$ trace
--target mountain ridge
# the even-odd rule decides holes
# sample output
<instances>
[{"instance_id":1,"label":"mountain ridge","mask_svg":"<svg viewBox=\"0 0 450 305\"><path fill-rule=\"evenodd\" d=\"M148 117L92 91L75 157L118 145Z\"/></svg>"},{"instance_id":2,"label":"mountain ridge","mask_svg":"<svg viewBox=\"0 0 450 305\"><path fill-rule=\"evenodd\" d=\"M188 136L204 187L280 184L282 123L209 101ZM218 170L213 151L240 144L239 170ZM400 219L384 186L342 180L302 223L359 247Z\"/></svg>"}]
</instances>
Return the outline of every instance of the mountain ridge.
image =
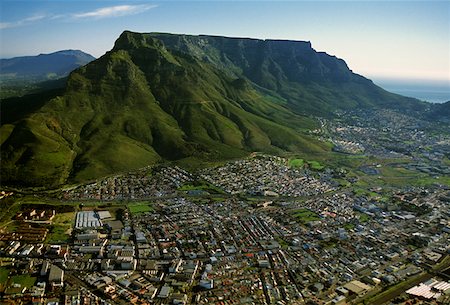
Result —
<instances>
[{"instance_id":1,"label":"mountain ridge","mask_svg":"<svg viewBox=\"0 0 450 305\"><path fill-rule=\"evenodd\" d=\"M391 99L407 104L414 104L414 100L387 93L368 80L351 72L344 60L314 50L309 42L293 42L205 36L192 36L169 34L144 34L125 31L117 39L112 50L93 62L77 69L70 74L64 93L38 105L38 109L2 126L1 154L3 166L2 181L28 185L58 185L73 181L78 182L167 160L194 158L201 160L222 160L245 155L252 151L262 151L276 154L285 151L315 154L330 151L330 145L311 137L307 131L318 127L310 115L331 115L333 111L355 107L374 107L391 103Z\"/></svg>"},{"instance_id":2,"label":"mountain ridge","mask_svg":"<svg viewBox=\"0 0 450 305\"><path fill-rule=\"evenodd\" d=\"M5 98L25 95L44 91L50 89L62 88L66 84L64 79L71 72L80 66L85 65L96 58L79 50L62 50L51 53L32 56L27 56L15 57L7 59L0 59L0 85L2 89L0 93L0 98Z\"/></svg>"},{"instance_id":3,"label":"mountain ridge","mask_svg":"<svg viewBox=\"0 0 450 305\"><path fill-rule=\"evenodd\" d=\"M69 49L33 56L23 56L4 59L0 59L0 74L20 74L17 76L26 76L45 77L48 73L52 73L56 74L56 77L60 77L65 76L76 68L89 62L96 58L80 50L73 50Z\"/></svg>"},{"instance_id":4,"label":"mountain ridge","mask_svg":"<svg viewBox=\"0 0 450 305\"><path fill-rule=\"evenodd\" d=\"M190 53L202 60L211 60L220 68L243 74L247 78L258 85L276 92L284 98L294 100L291 104L291 110L302 113L311 114L309 113L322 114L326 112L331 112L338 108L350 108L358 105L367 106L373 104L373 100L384 101L389 99L402 104L408 100L410 105L416 103L415 99L409 99L387 92L362 76L354 73L350 70L344 60L323 52L315 52L310 42L287 40L232 38L204 35L180 35L161 33L136 33L125 30L116 41L114 48L120 48L120 45L129 40L130 45L137 45L148 37L156 38L163 42L165 47L172 50ZM314 98L316 92L325 89L316 87L317 81L340 82L344 85L338 90L325 90L327 95L336 95L338 100L346 100L333 108L333 99L329 96L325 101ZM274 44L279 44L283 47L276 58L272 58L270 52ZM136 35L143 35L138 39L132 39ZM295 102L302 101L301 107ZM309 88L301 88L298 83ZM220 45L220 52L217 51L217 45ZM241 46L250 41L250 45ZM283 62L282 67L277 62ZM351 99L348 95L355 95ZM284 60L287 57L289 61ZM341 93L345 90L345 94Z\"/></svg>"}]
</instances>

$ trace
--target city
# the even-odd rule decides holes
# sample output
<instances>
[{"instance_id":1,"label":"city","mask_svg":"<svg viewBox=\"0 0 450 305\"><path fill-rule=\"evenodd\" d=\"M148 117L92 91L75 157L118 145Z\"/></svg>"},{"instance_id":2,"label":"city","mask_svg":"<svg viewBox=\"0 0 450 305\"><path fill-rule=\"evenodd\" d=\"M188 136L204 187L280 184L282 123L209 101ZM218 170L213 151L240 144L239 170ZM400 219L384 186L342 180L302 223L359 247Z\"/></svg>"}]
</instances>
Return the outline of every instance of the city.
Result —
<instances>
[{"instance_id":1,"label":"city","mask_svg":"<svg viewBox=\"0 0 450 305\"><path fill-rule=\"evenodd\" d=\"M85 0L81 1L3 0L0 7L0 305L450 305L450 96L449 1L199 1Z\"/></svg>"},{"instance_id":2,"label":"city","mask_svg":"<svg viewBox=\"0 0 450 305\"><path fill-rule=\"evenodd\" d=\"M44 301L50 304L351 304L382 302L377 296L388 288L412 279L420 285L407 291L407 296L444 304L450 300L448 279L450 263L449 255L450 213L448 188L410 187L406 190L373 188L366 194L338 184L332 179L337 173L292 166L288 159L256 154L246 159L229 162L215 168L207 168L193 174L178 167L159 167L150 175L150 168L67 189L46 205L35 203L23 204L1 235L2 271L10 279L2 283L4 303L15 304Z\"/></svg>"}]
</instances>

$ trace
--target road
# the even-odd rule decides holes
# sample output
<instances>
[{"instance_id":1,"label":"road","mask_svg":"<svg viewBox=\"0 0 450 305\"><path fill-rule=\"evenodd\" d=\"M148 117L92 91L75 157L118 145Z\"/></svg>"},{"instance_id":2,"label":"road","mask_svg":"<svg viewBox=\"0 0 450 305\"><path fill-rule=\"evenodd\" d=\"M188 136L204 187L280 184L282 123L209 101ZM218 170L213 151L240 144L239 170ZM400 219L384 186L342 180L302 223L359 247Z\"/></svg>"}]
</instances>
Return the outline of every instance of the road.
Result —
<instances>
[{"instance_id":1,"label":"road","mask_svg":"<svg viewBox=\"0 0 450 305\"><path fill-rule=\"evenodd\" d=\"M382 292L375 296L371 295L367 295L362 299L358 299L352 304L362 304L381 305L386 303L397 297L403 293L410 288L430 279L437 275L442 271L450 267L450 256L448 255L442 259L441 262L433 266L426 265L425 267L429 270L420 274L401 282L394 286Z\"/></svg>"}]
</instances>

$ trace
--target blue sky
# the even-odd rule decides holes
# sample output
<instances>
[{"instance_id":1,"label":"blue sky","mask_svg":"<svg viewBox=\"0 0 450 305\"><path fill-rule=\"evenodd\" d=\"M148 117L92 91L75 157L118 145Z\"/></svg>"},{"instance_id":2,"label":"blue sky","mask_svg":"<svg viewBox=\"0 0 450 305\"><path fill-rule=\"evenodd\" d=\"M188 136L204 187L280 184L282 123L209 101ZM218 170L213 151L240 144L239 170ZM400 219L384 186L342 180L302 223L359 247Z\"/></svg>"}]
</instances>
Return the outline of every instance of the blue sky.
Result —
<instances>
[{"instance_id":1,"label":"blue sky","mask_svg":"<svg viewBox=\"0 0 450 305\"><path fill-rule=\"evenodd\" d=\"M413 79L450 81L450 1L315 1L152 1L79 1L63 0L41 1L2 0L0 4L0 57L5 58L51 52L64 49L80 49L98 57L112 48L115 40L123 30L143 32L165 32L195 34L207 34L244 37L303 40L311 41L314 48L345 59L352 71L369 77Z\"/></svg>"}]
</instances>

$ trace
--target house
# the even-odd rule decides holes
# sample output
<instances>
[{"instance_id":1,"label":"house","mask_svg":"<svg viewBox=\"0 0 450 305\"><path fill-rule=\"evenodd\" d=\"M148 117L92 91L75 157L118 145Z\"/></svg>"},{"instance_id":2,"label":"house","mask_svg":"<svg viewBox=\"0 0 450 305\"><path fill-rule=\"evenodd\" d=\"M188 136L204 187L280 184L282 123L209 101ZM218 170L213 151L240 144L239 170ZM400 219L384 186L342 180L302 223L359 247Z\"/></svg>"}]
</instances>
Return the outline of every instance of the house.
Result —
<instances>
[{"instance_id":1,"label":"house","mask_svg":"<svg viewBox=\"0 0 450 305\"><path fill-rule=\"evenodd\" d=\"M350 292L359 296L361 296L363 295L372 289L372 287L361 282L356 280L354 280L344 285L344 288L348 290Z\"/></svg>"},{"instance_id":2,"label":"house","mask_svg":"<svg viewBox=\"0 0 450 305\"><path fill-rule=\"evenodd\" d=\"M51 264L47 261L43 261L45 262L43 263L40 271L40 276L46 276L48 272L50 265Z\"/></svg>"},{"instance_id":3,"label":"house","mask_svg":"<svg viewBox=\"0 0 450 305\"><path fill-rule=\"evenodd\" d=\"M169 273L175 273L179 272L181 265L183 261L182 259L179 259L172 261L171 265L169 267Z\"/></svg>"},{"instance_id":4,"label":"house","mask_svg":"<svg viewBox=\"0 0 450 305\"><path fill-rule=\"evenodd\" d=\"M48 280L50 285L52 285L52 287L61 287L63 286L64 276L64 272L62 269L55 265L51 265L50 269L49 276Z\"/></svg>"},{"instance_id":5,"label":"house","mask_svg":"<svg viewBox=\"0 0 450 305\"><path fill-rule=\"evenodd\" d=\"M214 280L201 280L199 284L200 287L207 289L212 289L214 288L213 281Z\"/></svg>"},{"instance_id":6,"label":"house","mask_svg":"<svg viewBox=\"0 0 450 305\"><path fill-rule=\"evenodd\" d=\"M171 286L168 286L164 285L161 289L161 290L158 295L158 298L168 298L170 293L171 288L169 287Z\"/></svg>"}]
</instances>

